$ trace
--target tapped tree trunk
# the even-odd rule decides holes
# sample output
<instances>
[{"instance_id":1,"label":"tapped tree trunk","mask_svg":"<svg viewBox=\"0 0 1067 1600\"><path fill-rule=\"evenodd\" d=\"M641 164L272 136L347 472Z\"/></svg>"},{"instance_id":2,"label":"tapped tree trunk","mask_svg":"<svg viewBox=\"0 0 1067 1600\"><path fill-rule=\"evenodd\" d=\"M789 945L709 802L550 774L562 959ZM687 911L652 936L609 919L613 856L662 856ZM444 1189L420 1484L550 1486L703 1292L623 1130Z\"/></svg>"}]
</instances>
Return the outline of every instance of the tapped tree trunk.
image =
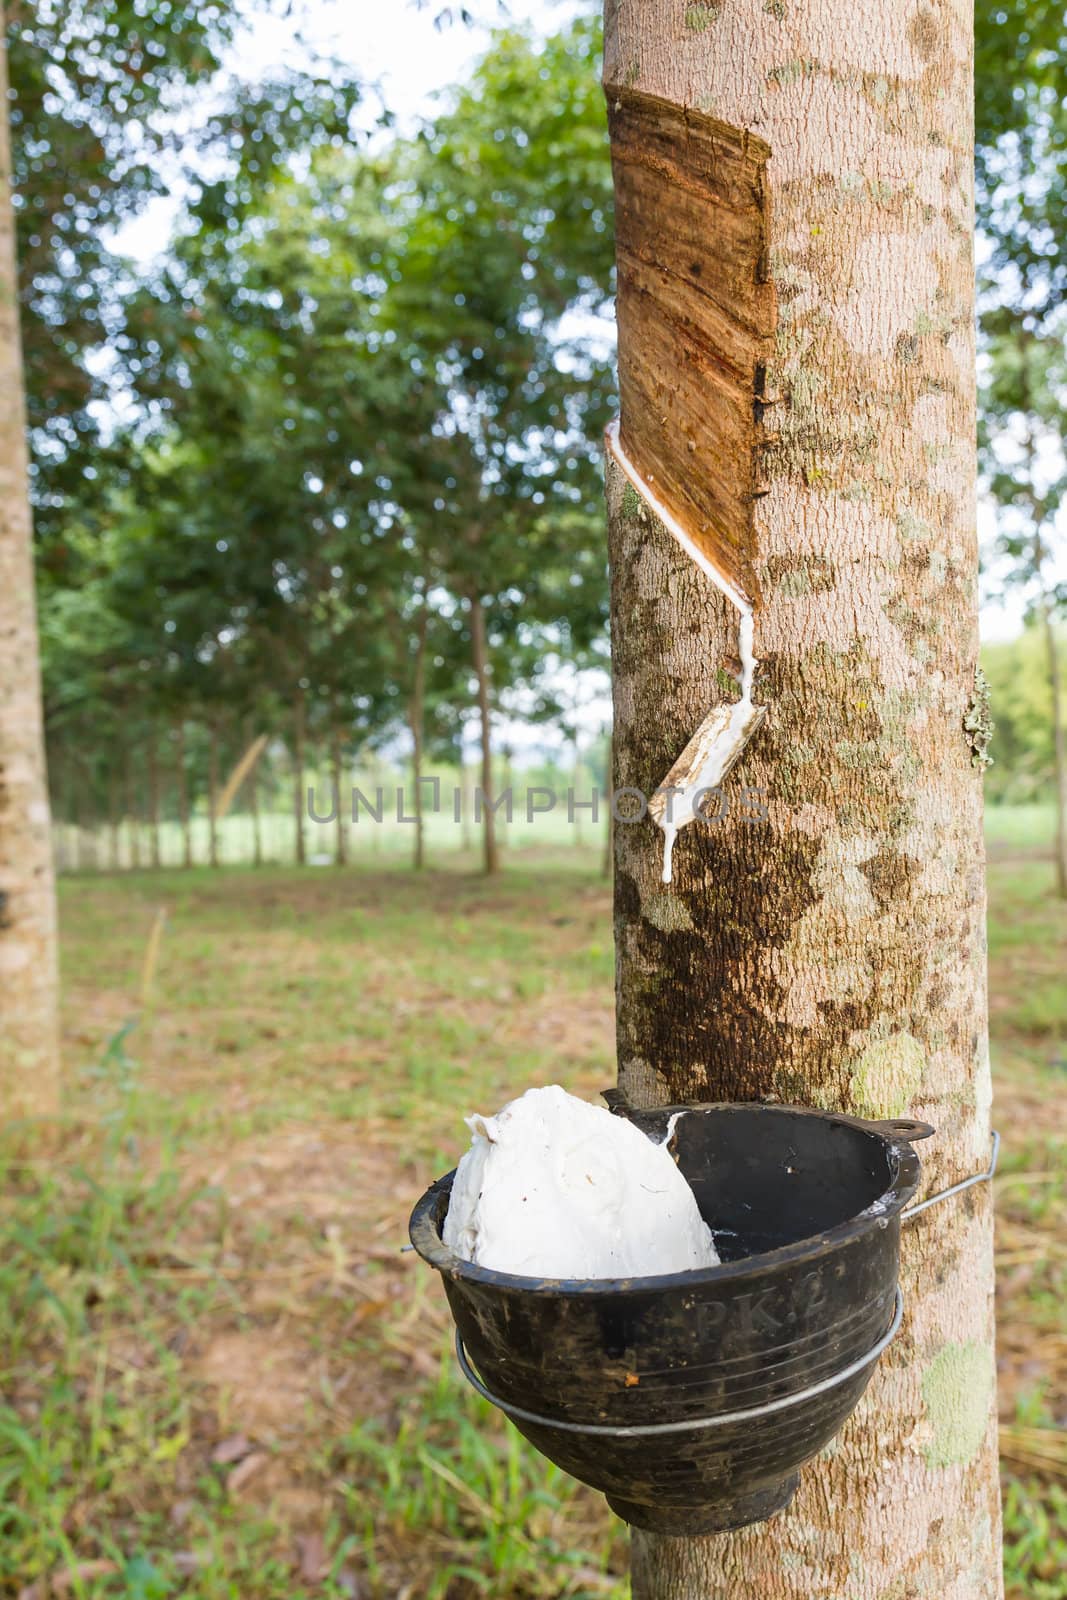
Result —
<instances>
[{"instance_id":1,"label":"tapped tree trunk","mask_svg":"<svg viewBox=\"0 0 1067 1600\"><path fill-rule=\"evenodd\" d=\"M495 875L499 869L499 855L495 830L495 814L492 807L492 762L488 648L484 609L480 596L470 600L472 656L476 679L481 741L481 780L483 823L483 856L484 870L487 875Z\"/></svg>"},{"instance_id":2,"label":"tapped tree trunk","mask_svg":"<svg viewBox=\"0 0 1067 1600\"><path fill-rule=\"evenodd\" d=\"M0 653L0 1115L4 1120L55 1113L59 1103L59 1068L55 897L50 812L45 768L19 322L14 218L11 200L6 59L0 46ZM4 35L4 6L0 0L0 40Z\"/></svg>"},{"instance_id":3,"label":"tapped tree trunk","mask_svg":"<svg viewBox=\"0 0 1067 1600\"><path fill-rule=\"evenodd\" d=\"M1057 888L1060 897L1067 898L1067 736L1065 732L1062 678L1059 657L1059 645L1051 606L1046 596L1042 603L1041 610L1051 691L1056 789L1056 837L1055 841Z\"/></svg>"},{"instance_id":4,"label":"tapped tree trunk","mask_svg":"<svg viewBox=\"0 0 1067 1600\"><path fill-rule=\"evenodd\" d=\"M603 857L602 856L601 876L608 879L611 875L613 862L615 829L613 804L614 786L613 766L614 762L614 736L609 732L605 762L604 797L606 804L606 814Z\"/></svg>"},{"instance_id":5,"label":"tapped tree trunk","mask_svg":"<svg viewBox=\"0 0 1067 1600\"><path fill-rule=\"evenodd\" d=\"M415 825L414 868L421 871L425 865L425 829L421 785L423 758L425 710L425 662L428 625L428 616L424 608L420 615L417 630L412 692L409 704L409 723L412 736L412 761L414 788Z\"/></svg>"},{"instance_id":6,"label":"tapped tree trunk","mask_svg":"<svg viewBox=\"0 0 1067 1600\"><path fill-rule=\"evenodd\" d=\"M636 1103L776 1099L879 1117L920 1116L939 1130L923 1150L926 1189L932 1192L987 1166L991 1091L986 1035L981 771L968 732L977 660L972 233L971 6L959 0L924 9L904 0L864 9L847 0L666 6L655 0L608 4L604 71L618 190L621 443L631 461L655 463L655 486L691 538L755 601L756 695L769 714L724 789L726 817L679 833L671 886L661 883L662 837L649 819L615 828L619 1080ZM802 1470L797 1498L776 1520L712 1538L633 1537L633 1600L997 1600L1002 1591L993 1344L991 1190L987 1184L925 1212L903 1230L904 1326L836 1444ZM652 794L717 699L717 668L733 669L739 620L608 455L616 785Z\"/></svg>"},{"instance_id":7,"label":"tapped tree trunk","mask_svg":"<svg viewBox=\"0 0 1067 1600\"><path fill-rule=\"evenodd\" d=\"M304 778L306 735L306 707L303 689L298 686L293 711L294 814L295 832L295 851L296 863L302 866L306 864L306 843Z\"/></svg>"}]
</instances>

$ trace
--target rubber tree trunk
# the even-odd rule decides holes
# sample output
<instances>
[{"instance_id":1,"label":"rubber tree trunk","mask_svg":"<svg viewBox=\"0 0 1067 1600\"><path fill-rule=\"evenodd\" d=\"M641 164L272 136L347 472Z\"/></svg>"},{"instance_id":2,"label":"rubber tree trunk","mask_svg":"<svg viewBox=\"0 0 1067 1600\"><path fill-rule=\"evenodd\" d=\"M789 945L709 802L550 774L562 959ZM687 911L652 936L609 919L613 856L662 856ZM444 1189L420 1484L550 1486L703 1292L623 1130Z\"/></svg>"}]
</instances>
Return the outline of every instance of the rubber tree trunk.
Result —
<instances>
[{"instance_id":1,"label":"rubber tree trunk","mask_svg":"<svg viewBox=\"0 0 1067 1600\"><path fill-rule=\"evenodd\" d=\"M424 610L420 615L416 632L416 644L411 696L409 702L409 725L412 738L412 763L414 790L415 839L413 865L417 871L425 867L425 820L421 785L425 731L425 669L428 617Z\"/></svg>"},{"instance_id":2,"label":"rubber tree trunk","mask_svg":"<svg viewBox=\"0 0 1067 1600\"><path fill-rule=\"evenodd\" d=\"M461 816L461 847L464 853L469 854L472 848L471 811L472 800L469 768L464 760L461 746L460 763Z\"/></svg>"},{"instance_id":3,"label":"rubber tree trunk","mask_svg":"<svg viewBox=\"0 0 1067 1600\"><path fill-rule=\"evenodd\" d=\"M347 864L347 842L345 810L343 800L343 770L342 745L340 731L335 727L331 733L330 749L331 777L335 810L335 865L340 867Z\"/></svg>"},{"instance_id":4,"label":"rubber tree trunk","mask_svg":"<svg viewBox=\"0 0 1067 1600\"><path fill-rule=\"evenodd\" d=\"M253 856L253 867L258 868L263 865L263 850L259 779L259 760L252 767L248 780L248 790L250 811L252 824Z\"/></svg>"},{"instance_id":5,"label":"rubber tree trunk","mask_svg":"<svg viewBox=\"0 0 1067 1600\"><path fill-rule=\"evenodd\" d=\"M82 864L78 801L78 782L74 761L66 760L63 766L63 800L61 804L67 847L65 853L64 870L73 873L80 871Z\"/></svg>"},{"instance_id":6,"label":"rubber tree trunk","mask_svg":"<svg viewBox=\"0 0 1067 1600\"><path fill-rule=\"evenodd\" d=\"M209 808L209 865L213 868L219 867L218 810L219 788L219 736L217 727L213 724L209 728Z\"/></svg>"},{"instance_id":7,"label":"rubber tree trunk","mask_svg":"<svg viewBox=\"0 0 1067 1600\"><path fill-rule=\"evenodd\" d=\"M113 871L119 870L121 865L121 842L120 838L121 810L117 775L112 768L108 782L108 821L109 843L109 868Z\"/></svg>"},{"instance_id":8,"label":"rubber tree trunk","mask_svg":"<svg viewBox=\"0 0 1067 1600\"><path fill-rule=\"evenodd\" d=\"M161 809L160 778L157 737L154 731L150 739L148 754L149 774L150 830L150 862L153 869L159 870L162 861L160 809Z\"/></svg>"},{"instance_id":9,"label":"rubber tree trunk","mask_svg":"<svg viewBox=\"0 0 1067 1600\"><path fill-rule=\"evenodd\" d=\"M188 870L193 864L193 853L186 754L185 727L184 720L179 719L175 727L174 758L174 771L177 802L182 843L182 867Z\"/></svg>"},{"instance_id":10,"label":"rubber tree trunk","mask_svg":"<svg viewBox=\"0 0 1067 1600\"><path fill-rule=\"evenodd\" d=\"M483 834L483 862L485 874L492 875L499 871L499 856L495 828L495 814L492 807L492 761L488 645L484 609L480 597L474 596L470 602L472 660L476 677L481 744L481 775Z\"/></svg>"},{"instance_id":11,"label":"rubber tree trunk","mask_svg":"<svg viewBox=\"0 0 1067 1600\"><path fill-rule=\"evenodd\" d=\"M606 879L611 876L613 862L615 827L612 799L614 784L614 737L609 733L605 760L604 797L606 815L604 841L604 849L602 859L601 876Z\"/></svg>"},{"instance_id":12,"label":"rubber tree trunk","mask_svg":"<svg viewBox=\"0 0 1067 1600\"><path fill-rule=\"evenodd\" d=\"M637 1103L774 1098L880 1117L913 1113L938 1127L923 1153L929 1190L984 1168L990 1151L981 775L964 722L972 706L978 646L974 485L971 4L958 0L927 9L896 0L869 9L845 0L664 6L657 0L607 5L605 79L616 169L649 174L645 217L619 203L621 428L639 427L688 473L683 488L719 510L711 525L756 596L757 696L770 716L728 782L726 820L687 827L676 843L673 886L661 883L662 838L649 819L615 829L619 1079ZM841 1438L804 1470L794 1505L774 1522L712 1539L633 1537L634 1600L992 1600L1002 1594L993 1346L991 1191L983 1185L907 1224L902 1272L907 1321ZM652 793L722 691L715 681L737 652L737 617L608 459L616 783ZM674 404L686 370L703 385L699 412ZM697 320L714 332L710 344L684 343Z\"/></svg>"},{"instance_id":13,"label":"rubber tree trunk","mask_svg":"<svg viewBox=\"0 0 1067 1600\"><path fill-rule=\"evenodd\" d=\"M124 755L124 799L127 818L129 864L132 869L139 869L141 865L141 841L132 752L127 746Z\"/></svg>"},{"instance_id":14,"label":"rubber tree trunk","mask_svg":"<svg viewBox=\"0 0 1067 1600\"><path fill-rule=\"evenodd\" d=\"M59 1073L55 895L49 799L45 769L20 338L19 333L14 217L11 202L6 61L0 49L0 1116L6 1121L24 1116L55 1113L59 1102ZM0 0L0 39L4 34L4 6Z\"/></svg>"},{"instance_id":15,"label":"rubber tree trunk","mask_svg":"<svg viewBox=\"0 0 1067 1600\"><path fill-rule=\"evenodd\" d=\"M296 863L302 866L306 864L306 845L304 777L306 741L306 706L303 690L298 688L294 702L293 715L293 743L295 854Z\"/></svg>"},{"instance_id":16,"label":"rubber tree trunk","mask_svg":"<svg viewBox=\"0 0 1067 1600\"><path fill-rule=\"evenodd\" d=\"M1057 887L1060 896L1067 899L1067 734L1065 730L1062 677L1055 623L1051 606L1046 598L1041 608L1047 665L1051 689L1056 788L1056 838L1055 843Z\"/></svg>"}]
</instances>

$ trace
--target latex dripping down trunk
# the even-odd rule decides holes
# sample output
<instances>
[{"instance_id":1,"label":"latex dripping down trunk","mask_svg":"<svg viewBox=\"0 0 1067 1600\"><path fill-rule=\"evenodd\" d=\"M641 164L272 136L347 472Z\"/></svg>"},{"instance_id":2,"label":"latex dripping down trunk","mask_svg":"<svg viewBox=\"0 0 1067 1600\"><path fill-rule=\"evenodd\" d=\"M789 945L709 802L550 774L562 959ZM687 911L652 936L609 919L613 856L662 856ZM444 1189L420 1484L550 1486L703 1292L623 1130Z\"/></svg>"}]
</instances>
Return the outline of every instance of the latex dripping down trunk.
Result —
<instances>
[{"instance_id":1,"label":"latex dripping down trunk","mask_svg":"<svg viewBox=\"0 0 1067 1600\"><path fill-rule=\"evenodd\" d=\"M644 477L623 450L618 420L606 429L606 446L652 515L660 521L695 564L738 610L738 653L741 663L740 696L737 702L717 705L708 713L650 800L648 811L663 833L663 883L672 882L674 845L679 831L702 816L702 808L722 784L766 716L766 709L752 702L757 661L754 653L755 619L751 602L690 535L679 516L657 495L651 477Z\"/></svg>"}]
</instances>

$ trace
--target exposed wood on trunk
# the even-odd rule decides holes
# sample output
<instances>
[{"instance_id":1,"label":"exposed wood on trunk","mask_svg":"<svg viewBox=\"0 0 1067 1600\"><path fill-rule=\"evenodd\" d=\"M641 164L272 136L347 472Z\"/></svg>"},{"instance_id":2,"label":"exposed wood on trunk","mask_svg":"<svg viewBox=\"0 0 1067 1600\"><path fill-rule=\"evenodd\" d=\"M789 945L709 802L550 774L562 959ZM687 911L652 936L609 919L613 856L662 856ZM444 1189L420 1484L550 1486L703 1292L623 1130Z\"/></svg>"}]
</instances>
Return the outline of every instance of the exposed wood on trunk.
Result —
<instances>
[{"instance_id":1,"label":"exposed wood on trunk","mask_svg":"<svg viewBox=\"0 0 1067 1600\"><path fill-rule=\"evenodd\" d=\"M293 710L293 746L294 792L295 855L297 864L306 865L306 847L304 775L306 752L306 704L303 689L298 687L295 694Z\"/></svg>"},{"instance_id":2,"label":"exposed wood on trunk","mask_svg":"<svg viewBox=\"0 0 1067 1600\"><path fill-rule=\"evenodd\" d=\"M414 847L414 868L420 871L425 865L425 825L421 783L423 760L425 709L425 664L429 616L424 606L420 613L416 630L416 644L411 695L409 701L409 725L412 736L412 763L414 787L415 840Z\"/></svg>"},{"instance_id":3,"label":"exposed wood on trunk","mask_svg":"<svg viewBox=\"0 0 1067 1600\"><path fill-rule=\"evenodd\" d=\"M768 283L765 165L770 151L761 139L701 112L616 84L606 86L616 200L621 441L629 459L716 567L752 601L759 597L752 561L754 504L761 487L754 412L764 402L763 379L771 352L775 318L773 289Z\"/></svg>"},{"instance_id":4,"label":"exposed wood on trunk","mask_svg":"<svg viewBox=\"0 0 1067 1600\"><path fill-rule=\"evenodd\" d=\"M14 216L11 201L6 58L0 49L0 652L0 1040L0 1114L5 1120L57 1111L59 1096L55 895L49 799L45 769L23 393L23 373L19 330ZM0 39L4 34L4 6L0 2Z\"/></svg>"},{"instance_id":5,"label":"exposed wood on trunk","mask_svg":"<svg viewBox=\"0 0 1067 1600\"><path fill-rule=\"evenodd\" d=\"M476 676L481 745L481 779L483 822L483 862L486 875L494 875L499 869L499 856L495 828L495 814L492 807L492 761L489 677L490 669L484 608L480 597L475 596L470 599L472 658Z\"/></svg>"},{"instance_id":6,"label":"exposed wood on trunk","mask_svg":"<svg viewBox=\"0 0 1067 1600\"><path fill-rule=\"evenodd\" d=\"M988 1159L990 1086L986 1032L981 778L963 728L977 660L973 373L971 7L958 0L927 11L893 0L871 10L838 0L769 7L759 0L668 10L654 0L621 0L608 6L605 79L686 107L683 129L700 107L767 151L764 181L778 328L753 426L763 493L753 507L754 577L762 598L755 638L768 721L727 784L726 820L689 828L677 844L673 890L660 884L658 839L650 819L615 829L619 1079L636 1102L769 1097L877 1115L915 1114L939 1129L923 1152L930 1189L972 1173ZM989 1190L979 1188L909 1225L904 1243L905 1326L836 1446L804 1470L794 1506L772 1523L715 1539L633 1537L634 1600L920 1600L996 1600L1001 1594ZM615 693L615 783L651 793L706 713L717 671L733 653L737 618L608 461ZM733 213L707 205L701 287L679 288L674 229L664 224L641 268L649 299L665 293L677 321L707 316L707 272L722 303L735 305L734 254L714 244ZM709 381L692 470L702 478L736 421L737 389ZM627 371L632 326L620 312L620 372ZM642 450L628 425L624 382L622 435L631 454ZM653 369L632 392L655 394ZM658 373L668 390L688 374Z\"/></svg>"}]
</instances>

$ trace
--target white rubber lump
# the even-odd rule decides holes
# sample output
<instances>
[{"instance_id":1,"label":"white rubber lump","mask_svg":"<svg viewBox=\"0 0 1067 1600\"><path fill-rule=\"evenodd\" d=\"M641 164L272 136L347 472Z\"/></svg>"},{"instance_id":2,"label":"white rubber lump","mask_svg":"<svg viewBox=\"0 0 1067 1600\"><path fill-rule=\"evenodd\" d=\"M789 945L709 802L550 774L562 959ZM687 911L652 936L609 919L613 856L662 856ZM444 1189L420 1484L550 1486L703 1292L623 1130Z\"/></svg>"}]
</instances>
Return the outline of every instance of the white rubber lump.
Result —
<instances>
[{"instance_id":1,"label":"white rubber lump","mask_svg":"<svg viewBox=\"0 0 1067 1600\"><path fill-rule=\"evenodd\" d=\"M457 1256L495 1270L530 1277L590 1279L658 1275L718 1265L711 1229L701 1220L694 1194L664 1144L655 1144L633 1124L554 1086L531 1089L490 1118L474 1115L466 1119L474 1137L459 1164L443 1229L443 1241Z\"/></svg>"}]
</instances>

